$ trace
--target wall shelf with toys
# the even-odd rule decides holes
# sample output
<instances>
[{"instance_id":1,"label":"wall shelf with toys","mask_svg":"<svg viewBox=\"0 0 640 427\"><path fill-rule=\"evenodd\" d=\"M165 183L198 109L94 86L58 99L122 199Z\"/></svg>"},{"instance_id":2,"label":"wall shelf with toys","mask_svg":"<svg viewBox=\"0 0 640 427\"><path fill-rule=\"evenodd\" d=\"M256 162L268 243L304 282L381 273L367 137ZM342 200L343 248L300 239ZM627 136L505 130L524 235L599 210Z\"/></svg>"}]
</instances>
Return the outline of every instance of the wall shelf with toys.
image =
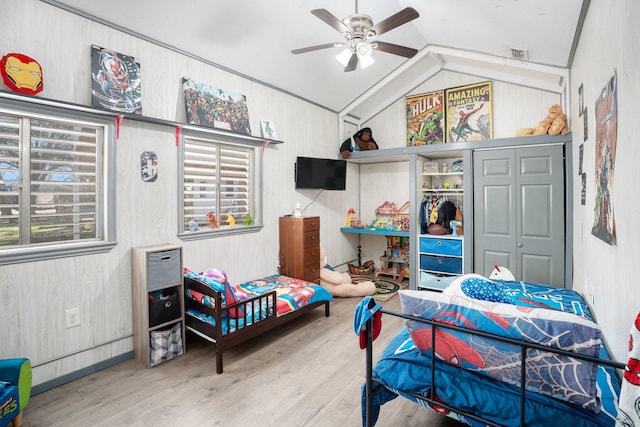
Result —
<instances>
[{"instance_id":1,"label":"wall shelf with toys","mask_svg":"<svg viewBox=\"0 0 640 427\"><path fill-rule=\"evenodd\" d=\"M380 259L380 267L375 269L375 275L385 275L392 276L396 281L401 282L406 278L410 277L409 247L410 231L397 231L380 229L343 227L339 229L343 233L350 233L362 235L373 235L384 236L387 240L387 249L384 255Z\"/></svg>"}]
</instances>

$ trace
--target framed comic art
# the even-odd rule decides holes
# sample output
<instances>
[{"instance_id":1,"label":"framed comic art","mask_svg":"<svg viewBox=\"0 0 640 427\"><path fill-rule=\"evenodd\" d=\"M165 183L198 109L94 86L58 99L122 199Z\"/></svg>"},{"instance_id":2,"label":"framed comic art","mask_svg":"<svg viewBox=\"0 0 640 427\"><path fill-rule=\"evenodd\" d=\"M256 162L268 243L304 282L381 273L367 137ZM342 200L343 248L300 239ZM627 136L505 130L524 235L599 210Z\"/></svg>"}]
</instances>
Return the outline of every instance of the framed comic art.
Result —
<instances>
[{"instance_id":1,"label":"framed comic art","mask_svg":"<svg viewBox=\"0 0 640 427\"><path fill-rule=\"evenodd\" d=\"M492 106L492 84L490 81L470 85L447 89L445 91L446 113L446 143L493 139Z\"/></svg>"},{"instance_id":2,"label":"framed comic art","mask_svg":"<svg viewBox=\"0 0 640 427\"><path fill-rule=\"evenodd\" d=\"M246 97L244 95L238 94L187 78L183 78L183 89L188 123L243 133L250 135L251 133Z\"/></svg>"},{"instance_id":3,"label":"framed comic art","mask_svg":"<svg viewBox=\"0 0 640 427\"><path fill-rule=\"evenodd\" d=\"M444 91L443 90L406 97L405 101L406 107L406 121L407 125L406 146L437 144L444 143L444 126L445 122L444 117Z\"/></svg>"},{"instance_id":4,"label":"framed comic art","mask_svg":"<svg viewBox=\"0 0 640 427\"><path fill-rule=\"evenodd\" d=\"M116 52L112 50L92 45L91 65L92 71L92 106L122 113L142 114L142 106L140 65L133 57Z\"/></svg>"}]
</instances>

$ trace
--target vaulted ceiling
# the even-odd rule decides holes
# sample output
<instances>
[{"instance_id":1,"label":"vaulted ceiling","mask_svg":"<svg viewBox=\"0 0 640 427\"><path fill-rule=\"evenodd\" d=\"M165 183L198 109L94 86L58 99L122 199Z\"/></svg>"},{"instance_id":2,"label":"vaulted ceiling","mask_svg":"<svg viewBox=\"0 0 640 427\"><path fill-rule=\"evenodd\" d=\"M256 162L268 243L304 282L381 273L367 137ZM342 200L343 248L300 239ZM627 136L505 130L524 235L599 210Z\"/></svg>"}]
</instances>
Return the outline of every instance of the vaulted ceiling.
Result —
<instances>
[{"instance_id":1,"label":"vaulted ceiling","mask_svg":"<svg viewBox=\"0 0 640 427\"><path fill-rule=\"evenodd\" d=\"M574 47L589 0L367 0L353 2L341 0L184 0L180 1L166 0L40 0L179 51L312 102L359 122L365 121L442 70L462 72L489 79L510 82L563 94L566 90L568 72ZM407 7L412 7L419 13L419 17L379 36L378 40L417 49L418 53L410 59L374 49L374 65L349 72L334 58L342 49L334 47L298 54L290 53L294 49L344 41L343 35L310 12L316 9L325 9L340 20L356 12L369 15L375 24Z\"/></svg>"}]
</instances>

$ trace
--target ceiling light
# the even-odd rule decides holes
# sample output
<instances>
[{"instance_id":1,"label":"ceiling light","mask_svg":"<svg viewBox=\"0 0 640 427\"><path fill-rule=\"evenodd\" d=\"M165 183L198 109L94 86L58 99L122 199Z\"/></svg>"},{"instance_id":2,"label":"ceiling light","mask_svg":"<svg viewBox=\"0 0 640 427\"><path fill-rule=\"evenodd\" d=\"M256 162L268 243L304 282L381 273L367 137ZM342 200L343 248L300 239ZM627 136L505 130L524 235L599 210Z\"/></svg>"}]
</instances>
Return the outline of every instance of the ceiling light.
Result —
<instances>
[{"instance_id":1,"label":"ceiling light","mask_svg":"<svg viewBox=\"0 0 640 427\"><path fill-rule=\"evenodd\" d=\"M358 55L359 57L360 67L363 69L371 65L375 62L374 58L371 56L362 56Z\"/></svg>"},{"instance_id":2,"label":"ceiling light","mask_svg":"<svg viewBox=\"0 0 640 427\"><path fill-rule=\"evenodd\" d=\"M371 44L364 42L362 42L357 44L356 52L362 69L366 68L371 65L375 62L374 58L372 56L372 52L373 50Z\"/></svg>"},{"instance_id":3,"label":"ceiling light","mask_svg":"<svg viewBox=\"0 0 640 427\"><path fill-rule=\"evenodd\" d=\"M372 46L369 44L365 42L360 42L362 43L358 43L356 50L358 56L361 60L364 57L370 57L372 53Z\"/></svg>"},{"instance_id":4,"label":"ceiling light","mask_svg":"<svg viewBox=\"0 0 640 427\"><path fill-rule=\"evenodd\" d=\"M336 55L336 59L345 67L347 66L352 55L351 49L350 47L346 47L346 48Z\"/></svg>"}]
</instances>

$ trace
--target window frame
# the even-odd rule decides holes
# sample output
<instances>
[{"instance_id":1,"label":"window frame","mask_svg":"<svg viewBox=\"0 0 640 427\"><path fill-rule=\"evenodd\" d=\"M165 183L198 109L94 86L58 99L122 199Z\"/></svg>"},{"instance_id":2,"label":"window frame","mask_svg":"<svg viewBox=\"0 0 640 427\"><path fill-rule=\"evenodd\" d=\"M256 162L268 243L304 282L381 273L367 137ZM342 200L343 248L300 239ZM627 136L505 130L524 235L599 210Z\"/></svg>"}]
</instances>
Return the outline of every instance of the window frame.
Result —
<instances>
[{"instance_id":1,"label":"window frame","mask_svg":"<svg viewBox=\"0 0 640 427\"><path fill-rule=\"evenodd\" d=\"M266 144L264 140L257 140L253 137L232 133L223 133L215 130L197 129L182 129L179 140L178 161L178 207L177 223L178 237L182 240L187 241L258 232L263 228L263 182L262 178L263 162L263 152ZM235 227L226 226L215 229L202 229L195 231L184 231L185 190L184 186L185 164L185 139L191 139L218 145L234 145L252 150L252 159L249 170L249 185L250 211L253 221L253 225L247 226L238 221ZM220 187L219 181L215 186Z\"/></svg>"},{"instance_id":2,"label":"window frame","mask_svg":"<svg viewBox=\"0 0 640 427\"><path fill-rule=\"evenodd\" d=\"M93 113L88 109L71 109L54 102L39 99L26 101L19 98L2 95L0 99L0 114L4 114L34 120L47 120L101 128L98 132L98 146L96 162L98 172L102 174L103 179L95 185L101 185L100 193L100 199L96 199L96 218L100 219L96 226L101 228L100 237L94 239L61 241L57 242L18 245L5 248L0 247L0 265L3 265L107 252L116 245L116 163L115 122L113 117ZM21 149L24 145L25 135L21 135ZM26 136L29 145L31 140L31 135Z\"/></svg>"}]
</instances>

